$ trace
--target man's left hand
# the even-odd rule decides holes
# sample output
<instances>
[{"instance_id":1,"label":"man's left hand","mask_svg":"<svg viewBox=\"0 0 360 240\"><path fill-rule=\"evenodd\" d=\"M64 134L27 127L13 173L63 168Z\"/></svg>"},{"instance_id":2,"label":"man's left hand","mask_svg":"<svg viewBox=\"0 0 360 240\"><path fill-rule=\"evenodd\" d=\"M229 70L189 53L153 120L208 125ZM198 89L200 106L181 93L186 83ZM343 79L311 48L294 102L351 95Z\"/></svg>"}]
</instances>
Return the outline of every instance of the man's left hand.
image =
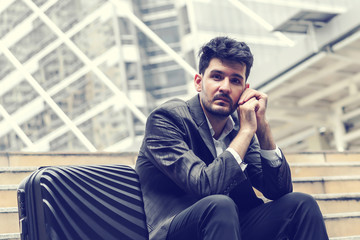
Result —
<instances>
[{"instance_id":1,"label":"man's left hand","mask_svg":"<svg viewBox=\"0 0 360 240\"><path fill-rule=\"evenodd\" d=\"M255 110L256 112L257 123L258 127L262 128L264 126L260 126L266 123L266 121L265 117L267 105L268 97L266 94L250 88L246 88L248 89L245 89L241 96L239 100L239 105L241 105L253 98L254 98L258 101L259 105L258 104L259 107Z\"/></svg>"}]
</instances>

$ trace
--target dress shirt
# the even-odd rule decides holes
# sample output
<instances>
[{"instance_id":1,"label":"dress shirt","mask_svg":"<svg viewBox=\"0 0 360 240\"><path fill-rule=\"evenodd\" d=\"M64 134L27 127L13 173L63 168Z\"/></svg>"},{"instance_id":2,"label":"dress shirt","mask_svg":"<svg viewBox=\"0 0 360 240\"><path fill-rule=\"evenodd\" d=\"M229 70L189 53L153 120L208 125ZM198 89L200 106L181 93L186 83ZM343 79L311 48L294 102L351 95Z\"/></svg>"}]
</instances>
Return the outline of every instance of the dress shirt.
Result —
<instances>
[{"instance_id":1,"label":"dress shirt","mask_svg":"<svg viewBox=\"0 0 360 240\"><path fill-rule=\"evenodd\" d=\"M206 115L207 122L211 133L216 151L217 156L218 156L225 151L229 151L234 157L240 166L243 172L246 168L247 164L243 162L243 161L240 156L233 148L227 147L228 146L230 142L228 138L229 133L234 129L235 123L231 116L229 116L222 132L218 139L214 139L215 132L213 128ZM267 160L268 164L273 167L277 167L281 165L281 152L277 145L275 150L264 150L260 149L260 154L263 158Z\"/></svg>"}]
</instances>

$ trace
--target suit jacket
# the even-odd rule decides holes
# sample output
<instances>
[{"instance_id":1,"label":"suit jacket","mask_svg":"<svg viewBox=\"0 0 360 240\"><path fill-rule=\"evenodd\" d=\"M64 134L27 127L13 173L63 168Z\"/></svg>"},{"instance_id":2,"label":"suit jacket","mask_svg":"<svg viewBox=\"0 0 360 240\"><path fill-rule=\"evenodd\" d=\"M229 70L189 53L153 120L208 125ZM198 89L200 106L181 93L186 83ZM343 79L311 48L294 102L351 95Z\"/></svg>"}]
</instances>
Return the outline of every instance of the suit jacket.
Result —
<instances>
[{"instance_id":1,"label":"suit jacket","mask_svg":"<svg viewBox=\"0 0 360 240\"><path fill-rule=\"evenodd\" d=\"M278 168L271 167L266 160L262 159L259 152L259 145L255 136L252 140L244 159L248 165L244 173L230 151L225 151L217 157L215 148L208 124L200 103L198 95L186 102L178 99L170 100L154 110L148 117L143 143L140 150L136 164L136 170L139 175L142 189L150 239L165 239L170 223L174 216L203 197L214 194L222 194L229 195L236 203L240 212L248 210L263 203L255 194L252 187L258 188L267 199L276 199L292 191L292 186L290 170L285 159L282 155L282 163ZM237 116L233 116L235 127L231 133L231 139L237 134L239 127Z\"/></svg>"}]
</instances>

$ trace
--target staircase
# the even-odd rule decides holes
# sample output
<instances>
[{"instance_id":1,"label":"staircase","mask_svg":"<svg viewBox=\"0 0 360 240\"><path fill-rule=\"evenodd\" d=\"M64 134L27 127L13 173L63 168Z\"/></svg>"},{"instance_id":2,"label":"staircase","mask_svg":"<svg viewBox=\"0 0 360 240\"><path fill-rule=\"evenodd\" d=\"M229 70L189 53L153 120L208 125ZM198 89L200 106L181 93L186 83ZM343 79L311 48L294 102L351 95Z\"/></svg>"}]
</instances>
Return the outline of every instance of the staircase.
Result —
<instances>
[{"instance_id":1,"label":"staircase","mask_svg":"<svg viewBox=\"0 0 360 240\"><path fill-rule=\"evenodd\" d=\"M360 153L344 153L327 152L323 153L290 153L286 154L287 159L291 166L294 186L294 191L305 192L313 195L318 202L323 213L328 232L331 240L360 240ZM0 239L19 239L19 233L16 194L16 190L19 183L39 166L55 165L114 164L123 164L134 166L136 158L136 153L43 153L39 154L35 153L0 153Z\"/></svg>"},{"instance_id":2,"label":"staircase","mask_svg":"<svg viewBox=\"0 0 360 240\"><path fill-rule=\"evenodd\" d=\"M294 187L294 191L305 192L313 195L317 201L323 213L328 233L332 240L340 240L360 239L360 153L340 153L313 153L291 154L286 154L288 160L291 166Z\"/></svg>"}]
</instances>

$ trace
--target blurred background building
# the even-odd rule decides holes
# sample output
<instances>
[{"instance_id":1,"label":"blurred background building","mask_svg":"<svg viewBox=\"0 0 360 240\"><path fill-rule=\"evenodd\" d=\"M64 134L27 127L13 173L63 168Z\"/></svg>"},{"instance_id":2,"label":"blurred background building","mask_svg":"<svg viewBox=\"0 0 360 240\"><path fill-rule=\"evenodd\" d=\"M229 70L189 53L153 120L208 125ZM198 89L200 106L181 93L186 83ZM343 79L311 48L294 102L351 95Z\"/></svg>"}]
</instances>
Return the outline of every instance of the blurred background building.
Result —
<instances>
[{"instance_id":1,"label":"blurred background building","mask_svg":"<svg viewBox=\"0 0 360 240\"><path fill-rule=\"evenodd\" d=\"M255 64L249 79L251 87L267 92L270 98L268 118L279 146L287 151L360 150L360 2L354 0L138 0L2 0L0 7L0 151L137 151L142 139L146 117L150 111L163 102L174 97L185 99L194 94L192 81L197 68L197 52L200 46L214 36L227 35L248 43L255 55Z\"/></svg>"}]
</instances>

